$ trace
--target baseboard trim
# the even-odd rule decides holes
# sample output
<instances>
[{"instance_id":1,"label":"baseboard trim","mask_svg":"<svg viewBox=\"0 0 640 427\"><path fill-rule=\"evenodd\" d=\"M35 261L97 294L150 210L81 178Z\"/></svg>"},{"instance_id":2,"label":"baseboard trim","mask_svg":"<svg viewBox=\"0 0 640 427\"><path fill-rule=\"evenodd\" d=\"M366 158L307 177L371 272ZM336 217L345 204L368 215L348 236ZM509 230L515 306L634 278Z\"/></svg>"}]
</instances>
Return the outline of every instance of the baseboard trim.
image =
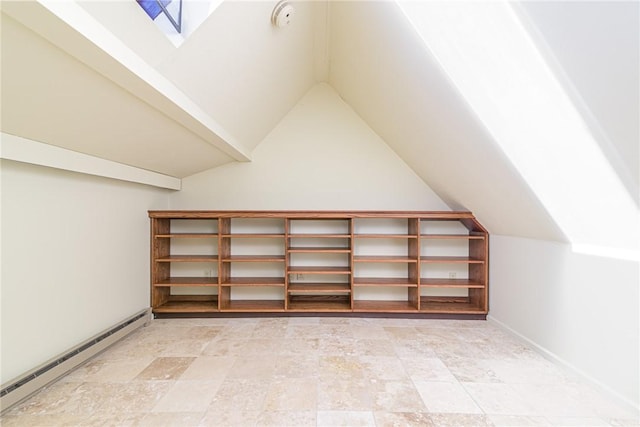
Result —
<instances>
[{"instance_id":1,"label":"baseboard trim","mask_svg":"<svg viewBox=\"0 0 640 427\"><path fill-rule=\"evenodd\" d=\"M537 352L547 359L559 365L568 370L579 378L592 385L622 406L636 413L636 416L640 416L640 405L627 398L616 391L579 368L528 338L494 317L488 314L487 321L493 324L534 349Z\"/></svg>"},{"instance_id":2,"label":"baseboard trim","mask_svg":"<svg viewBox=\"0 0 640 427\"><path fill-rule=\"evenodd\" d=\"M151 309L145 309L92 337L80 344L20 376L2 385L0 389L0 412L4 412L12 407L28 398L44 387L58 379L123 338L135 330L148 323L151 319Z\"/></svg>"}]
</instances>

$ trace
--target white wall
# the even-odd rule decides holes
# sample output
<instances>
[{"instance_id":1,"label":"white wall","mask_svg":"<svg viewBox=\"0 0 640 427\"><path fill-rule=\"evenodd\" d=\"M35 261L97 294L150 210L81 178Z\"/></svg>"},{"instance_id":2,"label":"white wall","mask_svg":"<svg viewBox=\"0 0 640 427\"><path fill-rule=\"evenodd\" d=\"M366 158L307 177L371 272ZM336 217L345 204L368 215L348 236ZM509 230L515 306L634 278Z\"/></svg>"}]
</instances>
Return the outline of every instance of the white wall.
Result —
<instances>
[{"instance_id":1,"label":"white wall","mask_svg":"<svg viewBox=\"0 0 640 427\"><path fill-rule=\"evenodd\" d=\"M637 407L640 396L639 346L640 342L639 294L640 272L638 262L620 260L572 253L570 246L562 243L493 235L491 239L490 287L490 316L532 342L561 361L590 378Z\"/></svg>"},{"instance_id":2,"label":"white wall","mask_svg":"<svg viewBox=\"0 0 640 427\"><path fill-rule=\"evenodd\" d=\"M235 163L226 165L185 178L182 183L182 191L172 194L169 201L171 209L257 209L350 210L361 209L410 210L450 210L448 206L387 146L327 84L319 84L310 90L254 151L252 163Z\"/></svg>"},{"instance_id":3,"label":"white wall","mask_svg":"<svg viewBox=\"0 0 640 427\"><path fill-rule=\"evenodd\" d=\"M149 227L146 209L166 209L169 191L148 186L70 172L6 160L1 160L1 266L1 382L5 383L144 308L149 306Z\"/></svg>"}]
</instances>

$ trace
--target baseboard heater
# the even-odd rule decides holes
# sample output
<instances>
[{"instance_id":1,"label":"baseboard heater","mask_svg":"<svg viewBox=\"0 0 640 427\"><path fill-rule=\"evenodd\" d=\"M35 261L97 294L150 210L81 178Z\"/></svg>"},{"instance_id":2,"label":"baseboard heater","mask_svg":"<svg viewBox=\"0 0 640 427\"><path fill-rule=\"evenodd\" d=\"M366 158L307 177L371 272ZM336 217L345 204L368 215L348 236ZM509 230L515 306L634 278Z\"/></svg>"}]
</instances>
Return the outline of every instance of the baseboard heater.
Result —
<instances>
[{"instance_id":1,"label":"baseboard heater","mask_svg":"<svg viewBox=\"0 0 640 427\"><path fill-rule=\"evenodd\" d=\"M136 329L144 325L151 319L150 309L145 309L110 328L98 334L66 352L46 362L21 376L2 385L0 392L0 407L1 413L29 397L47 385L61 377L118 341Z\"/></svg>"}]
</instances>

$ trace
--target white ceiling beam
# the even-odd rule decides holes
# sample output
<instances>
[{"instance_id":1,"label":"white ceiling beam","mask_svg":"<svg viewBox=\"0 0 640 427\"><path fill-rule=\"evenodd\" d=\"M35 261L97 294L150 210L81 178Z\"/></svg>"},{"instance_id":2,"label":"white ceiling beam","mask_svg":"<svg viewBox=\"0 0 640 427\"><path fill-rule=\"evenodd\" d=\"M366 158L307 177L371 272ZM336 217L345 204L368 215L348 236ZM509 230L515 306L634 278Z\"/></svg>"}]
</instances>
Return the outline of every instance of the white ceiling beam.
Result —
<instances>
[{"instance_id":1,"label":"white ceiling beam","mask_svg":"<svg viewBox=\"0 0 640 427\"><path fill-rule=\"evenodd\" d=\"M2 2L2 11L102 75L109 79L201 138L237 161L251 161L250 156L246 149L237 141L215 120L196 104L183 92L151 66L144 61L75 2L71 1L58 1L42 0L37 2Z\"/></svg>"},{"instance_id":2,"label":"white ceiling beam","mask_svg":"<svg viewBox=\"0 0 640 427\"><path fill-rule=\"evenodd\" d=\"M124 181L153 186L164 189L181 190L181 179L154 172L85 154L59 147L42 143L6 133L0 131L0 158L30 164Z\"/></svg>"}]
</instances>

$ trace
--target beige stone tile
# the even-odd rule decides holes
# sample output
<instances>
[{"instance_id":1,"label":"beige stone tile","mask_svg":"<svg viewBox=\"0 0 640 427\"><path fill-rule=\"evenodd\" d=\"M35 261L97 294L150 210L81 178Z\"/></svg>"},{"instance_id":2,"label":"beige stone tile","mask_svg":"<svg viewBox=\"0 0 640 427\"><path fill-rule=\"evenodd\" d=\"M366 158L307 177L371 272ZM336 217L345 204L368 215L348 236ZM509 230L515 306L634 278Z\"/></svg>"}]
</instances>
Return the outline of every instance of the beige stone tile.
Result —
<instances>
[{"instance_id":1,"label":"beige stone tile","mask_svg":"<svg viewBox=\"0 0 640 427\"><path fill-rule=\"evenodd\" d=\"M608 419L608 421L611 426L618 427L640 427L640 417L634 417L632 418L621 419L621 418Z\"/></svg>"},{"instance_id":2,"label":"beige stone tile","mask_svg":"<svg viewBox=\"0 0 640 427\"><path fill-rule=\"evenodd\" d=\"M254 338L247 340L243 349L243 355L256 355L260 356L265 355L275 355L281 352L284 346L284 338Z\"/></svg>"},{"instance_id":3,"label":"beige stone tile","mask_svg":"<svg viewBox=\"0 0 640 427\"><path fill-rule=\"evenodd\" d=\"M320 379L347 380L365 379L365 368L359 357L351 356L320 356Z\"/></svg>"},{"instance_id":4,"label":"beige stone tile","mask_svg":"<svg viewBox=\"0 0 640 427\"><path fill-rule=\"evenodd\" d=\"M429 415L425 412L392 412L376 411L374 414L376 427L435 427Z\"/></svg>"},{"instance_id":5,"label":"beige stone tile","mask_svg":"<svg viewBox=\"0 0 640 427\"><path fill-rule=\"evenodd\" d=\"M296 356L281 356L277 358L276 363L275 374L277 377L292 378L300 378L311 377L316 378L319 376L320 362L320 356L316 353L311 353L311 354Z\"/></svg>"},{"instance_id":6,"label":"beige stone tile","mask_svg":"<svg viewBox=\"0 0 640 427\"><path fill-rule=\"evenodd\" d=\"M360 338L354 343L355 353L362 356L378 356L397 357L394 347L390 339L382 339Z\"/></svg>"},{"instance_id":7,"label":"beige stone tile","mask_svg":"<svg viewBox=\"0 0 640 427\"><path fill-rule=\"evenodd\" d=\"M197 426L204 417L204 412L155 412L151 413L145 413L141 419L134 425L142 427L165 427L188 426Z\"/></svg>"},{"instance_id":8,"label":"beige stone tile","mask_svg":"<svg viewBox=\"0 0 640 427\"><path fill-rule=\"evenodd\" d=\"M317 405L317 391L318 387L317 380L312 378L287 378L276 380L270 383L265 399L264 408L267 411L306 411L315 410Z\"/></svg>"},{"instance_id":9,"label":"beige stone tile","mask_svg":"<svg viewBox=\"0 0 640 427\"><path fill-rule=\"evenodd\" d=\"M317 427L338 427L342 426L349 427L375 427L375 420L372 412L366 411L318 411L317 416Z\"/></svg>"},{"instance_id":10,"label":"beige stone tile","mask_svg":"<svg viewBox=\"0 0 640 427\"><path fill-rule=\"evenodd\" d=\"M382 380L378 381L374 380L371 384L373 403L373 410L378 411L413 412L426 412L427 409L422 400L420 395L410 380L403 381L389 380Z\"/></svg>"},{"instance_id":11,"label":"beige stone tile","mask_svg":"<svg viewBox=\"0 0 640 427\"><path fill-rule=\"evenodd\" d=\"M549 426L553 425L544 417L540 416L528 416L506 415L487 415L487 419L493 423L497 427L518 427L541 426Z\"/></svg>"},{"instance_id":12,"label":"beige stone tile","mask_svg":"<svg viewBox=\"0 0 640 427\"><path fill-rule=\"evenodd\" d=\"M259 414L255 425L258 427L316 427L316 410L311 411L266 411Z\"/></svg>"},{"instance_id":13,"label":"beige stone tile","mask_svg":"<svg viewBox=\"0 0 640 427\"><path fill-rule=\"evenodd\" d=\"M45 427L60 426L69 427L84 426L89 423L89 419L87 415L79 415L60 413L50 413L42 415L29 414L15 415L5 415L0 418L0 424L3 427Z\"/></svg>"},{"instance_id":14,"label":"beige stone tile","mask_svg":"<svg viewBox=\"0 0 640 427\"><path fill-rule=\"evenodd\" d=\"M221 384L222 380L215 381L176 381L161 399L153 407L152 412L199 412L203 413L208 409Z\"/></svg>"},{"instance_id":15,"label":"beige stone tile","mask_svg":"<svg viewBox=\"0 0 640 427\"><path fill-rule=\"evenodd\" d=\"M595 407L582 395L574 393L576 389L571 385L567 384L513 384L512 389L519 395L523 397L533 409L534 413L541 415L548 416L581 417L597 417L598 414Z\"/></svg>"},{"instance_id":16,"label":"beige stone tile","mask_svg":"<svg viewBox=\"0 0 640 427\"><path fill-rule=\"evenodd\" d=\"M396 339L392 341L393 349L397 356L401 358L412 357L417 357L434 358L439 357L431 346L423 341L413 338L415 339Z\"/></svg>"},{"instance_id":17,"label":"beige stone tile","mask_svg":"<svg viewBox=\"0 0 640 427\"><path fill-rule=\"evenodd\" d=\"M320 323L321 318L317 317L289 317L288 320L288 326L291 325L319 325Z\"/></svg>"},{"instance_id":18,"label":"beige stone tile","mask_svg":"<svg viewBox=\"0 0 640 427\"><path fill-rule=\"evenodd\" d=\"M213 399L209 408L208 412L225 413L231 409L235 411L262 411L269 386L268 382L262 379L253 379L249 380L241 379L230 379L228 378L223 381Z\"/></svg>"},{"instance_id":19,"label":"beige stone tile","mask_svg":"<svg viewBox=\"0 0 640 427\"><path fill-rule=\"evenodd\" d=\"M156 358L152 356L139 356L141 357L122 359L94 359L83 365L61 379L64 382L124 382L131 381L145 369Z\"/></svg>"},{"instance_id":20,"label":"beige stone tile","mask_svg":"<svg viewBox=\"0 0 640 427\"><path fill-rule=\"evenodd\" d=\"M446 413L468 413L473 414L482 413L481 409L478 407L474 401L459 383L418 381L414 381L416 388L429 412Z\"/></svg>"},{"instance_id":21,"label":"beige stone tile","mask_svg":"<svg viewBox=\"0 0 640 427\"><path fill-rule=\"evenodd\" d=\"M364 376L369 379L388 380L409 380L409 376L406 371L401 361L397 357L377 356L361 356L359 359L364 371Z\"/></svg>"},{"instance_id":22,"label":"beige stone tile","mask_svg":"<svg viewBox=\"0 0 640 427\"><path fill-rule=\"evenodd\" d=\"M440 427L476 427L493 426L492 422L485 415L462 413L431 413L430 417L434 425ZM518 426L511 426L514 427L520 427Z\"/></svg>"},{"instance_id":23,"label":"beige stone tile","mask_svg":"<svg viewBox=\"0 0 640 427\"><path fill-rule=\"evenodd\" d=\"M233 407L221 408L217 407L206 412L198 425L201 427L234 427L255 426L261 412L256 410L239 410Z\"/></svg>"},{"instance_id":24,"label":"beige stone tile","mask_svg":"<svg viewBox=\"0 0 640 427\"><path fill-rule=\"evenodd\" d=\"M553 363L542 358L529 360L525 363L517 359L491 359L484 361L485 366L497 375L504 383L552 384L573 382L573 378L566 374L566 372Z\"/></svg>"},{"instance_id":25,"label":"beige stone tile","mask_svg":"<svg viewBox=\"0 0 640 427\"><path fill-rule=\"evenodd\" d=\"M566 427L607 427L612 426L608 422L600 418L594 417L546 417L551 426Z\"/></svg>"},{"instance_id":26,"label":"beige stone tile","mask_svg":"<svg viewBox=\"0 0 640 427\"><path fill-rule=\"evenodd\" d=\"M172 340L166 343L163 348L158 354L159 356L168 357L197 357L202 355L204 350L212 340L205 339L182 339L178 340Z\"/></svg>"},{"instance_id":27,"label":"beige stone tile","mask_svg":"<svg viewBox=\"0 0 640 427\"><path fill-rule=\"evenodd\" d=\"M455 382L456 380L454 376L444 363L439 358L420 358L413 357L400 359L406 373L412 380L421 381Z\"/></svg>"},{"instance_id":28,"label":"beige stone tile","mask_svg":"<svg viewBox=\"0 0 640 427\"><path fill-rule=\"evenodd\" d=\"M391 337L390 337L382 326L372 325L367 322L363 324L352 324L351 329L353 337L360 340L361 339L367 340L369 339L386 341L388 343Z\"/></svg>"},{"instance_id":29,"label":"beige stone tile","mask_svg":"<svg viewBox=\"0 0 640 427\"><path fill-rule=\"evenodd\" d=\"M324 356L353 356L357 354L356 346L356 342L355 338L336 335L337 336L325 337L319 340L319 353Z\"/></svg>"},{"instance_id":30,"label":"beige stone tile","mask_svg":"<svg viewBox=\"0 0 640 427\"><path fill-rule=\"evenodd\" d=\"M220 380L225 378L236 360L236 357L210 356L202 356L195 359L178 379L182 380L205 381L216 380Z\"/></svg>"},{"instance_id":31,"label":"beige stone tile","mask_svg":"<svg viewBox=\"0 0 640 427\"><path fill-rule=\"evenodd\" d=\"M321 339L316 337L317 338L285 338L282 342L282 347L279 352L282 355L288 355L300 357L304 357L310 354L319 354L319 351Z\"/></svg>"},{"instance_id":32,"label":"beige stone tile","mask_svg":"<svg viewBox=\"0 0 640 427\"><path fill-rule=\"evenodd\" d=\"M453 357L441 359L446 366L459 382L492 383L503 383L502 379L498 377L497 373L492 368L487 361L488 360L464 357Z\"/></svg>"},{"instance_id":33,"label":"beige stone tile","mask_svg":"<svg viewBox=\"0 0 640 427\"><path fill-rule=\"evenodd\" d=\"M237 357L228 374L227 373L227 378L232 379L256 379L269 380L275 375L275 371L277 356L273 355L252 356L244 355L246 356Z\"/></svg>"},{"instance_id":34,"label":"beige stone tile","mask_svg":"<svg viewBox=\"0 0 640 427\"><path fill-rule=\"evenodd\" d=\"M222 338L219 337L209 342L202 351L202 356L229 356L227 357L241 356L245 354L245 348L248 340L240 337L242 336L237 336L236 339Z\"/></svg>"},{"instance_id":35,"label":"beige stone tile","mask_svg":"<svg viewBox=\"0 0 640 427\"><path fill-rule=\"evenodd\" d=\"M414 327L392 326L385 326L384 329L387 335L393 340L415 340L418 335L417 331Z\"/></svg>"},{"instance_id":36,"label":"beige stone tile","mask_svg":"<svg viewBox=\"0 0 640 427\"><path fill-rule=\"evenodd\" d=\"M285 338L289 324L288 319L282 318L275 318L273 319L261 319L256 326L251 335L252 340L253 339Z\"/></svg>"},{"instance_id":37,"label":"beige stone tile","mask_svg":"<svg viewBox=\"0 0 640 427\"><path fill-rule=\"evenodd\" d=\"M329 324L322 322L321 318L321 323L316 329L315 333L317 337L326 339L328 338L353 339L351 327L348 322L339 324Z\"/></svg>"},{"instance_id":38,"label":"beige stone tile","mask_svg":"<svg viewBox=\"0 0 640 427\"><path fill-rule=\"evenodd\" d=\"M257 325L257 320L251 319L255 321L251 322L233 323L222 329L218 334L216 338L221 339L225 338L230 339L236 339L239 337L246 339L250 338L253 332Z\"/></svg>"},{"instance_id":39,"label":"beige stone tile","mask_svg":"<svg viewBox=\"0 0 640 427\"><path fill-rule=\"evenodd\" d=\"M350 325L351 323L351 319L346 317L321 317L318 322L322 325Z\"/></svg>"},{"instance_id":40,"label":"beige stone tile","mask_svg":"<svg viewBox=\"0 0 640 427\"><path fill-rule=\"evenodd\" d=\"M523 415L528 416L543 415L536 412L531 402L520 393L514 389L512 384L494 383L467 383L463 383L465 389L486 414L509 415Z\"/></svg>"},{"instance_id":41,"label":"beige stone tile","mask_svg":"<svg viewBox=\"0 0 640 427\"><path fill-rule=\"evenodd\" d=\"M373 407L373 401L372 386L369 380L359 379L361 380L332 380L326 381L320 380L318 384L317 409L322 410L362 411L370 411Z\"/></svg>"},{"instance_id":42,"label":"beige stone tile","mask_svg":"<svg viewBox=\"0 0 640 427\"><path fill-rule=\"evenodd\" d=\"M136 378L138 380L160 380L164 381L169 380L174 380L180 377L184 372L196 358L194 357L158 357L145 368Z\"/></svg>"},{"instance_id":43,"label":"beige stone tile","mask_svg":"<svg viewBox=\"0 0 640 427\"><path fill-rule=\"evenodd\" d=\"M88 406L88 402L99 402L97 407L90 412L103 417L123 414L128 413L149 412L171 387L174 382L168 381L133 381L128 383L86 383L74 393L79 397L74 403L76 408L86 411ZM65 411L72 412L74 408L70 407Z\"/></svg>"},{"instance_id":44,"label":"beige stone tile","mask_svg":"<svg viewBox=\"0 0 640 427\"><path fill-rule=\"evenodd\" d=\"M129 413L95 414L91 416L80 425L83 427L106 427L117 426L119 427L140 426L146 414L147 413L142 412L140 413Z\"/></svg>"},{"instance_id":45,"label":"beige stone tile","mask_svg":"<svg viewBox=\"0 0 640 427\"><path fill-rule=\"evenodd\" d=\"M430 343L431 347L437 356L444 359L459 358L465 358L488 359L490 356L480 345L461 341L450 340L439 343Z\"/></svg>"},{"instance_id":46,"label":"beige stone tile","mask_svg":"<svg viewBox=\"0 0 640 427\"><path fill-rule=\"evenodd\" d=\"M82 385L81 383L61 382L56 382L44 388L27 400L14 407L7 412L7 415L15 416L26 415L32 415L36 416L50 414L55 414L64 410L64 406L70 399L76 389Z\"/></svg>"}]
</instances>

